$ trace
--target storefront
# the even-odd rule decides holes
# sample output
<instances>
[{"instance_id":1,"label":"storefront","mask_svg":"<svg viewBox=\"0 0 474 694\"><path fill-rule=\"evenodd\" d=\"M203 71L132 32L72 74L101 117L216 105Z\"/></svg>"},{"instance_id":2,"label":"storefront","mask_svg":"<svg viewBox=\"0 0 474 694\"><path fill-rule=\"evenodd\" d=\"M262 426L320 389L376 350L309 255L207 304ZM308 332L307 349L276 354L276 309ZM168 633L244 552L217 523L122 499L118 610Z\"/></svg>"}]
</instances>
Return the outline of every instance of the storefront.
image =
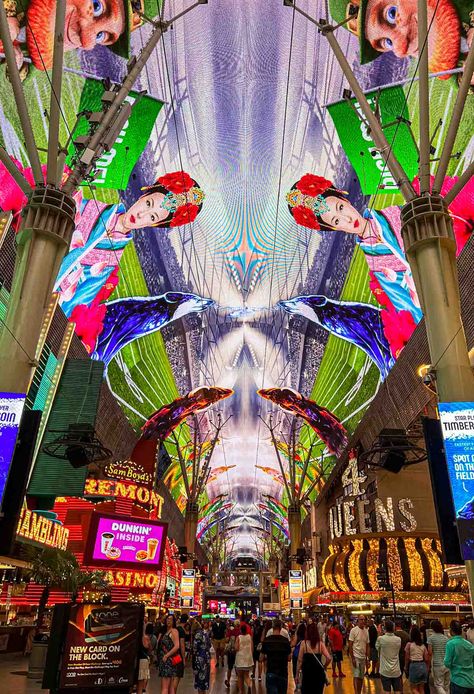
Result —
<instances>
[{"instance_id":1,"label":"storefront","mask_svg":"<svg viewBox=\"0 0 474 694\"><path fill-rule=\"evenodd\" d=\"M381 615L393 614L393 598L397 614L419 619L423 616L454 618L470 614L470 609L465 578L459 573L447 573L438 534L430 480L426 462L404 468L397 473L367 467L360 463L354 451L346 467L342 468L316 502L314 515L321 550L316 556L318 583L322 591L316 601L322 610L332 607L345 610L349 617L359 613ZM382 566L388 569L387 585L384 584L377 572Z\"/></svg>"}]
</instances>

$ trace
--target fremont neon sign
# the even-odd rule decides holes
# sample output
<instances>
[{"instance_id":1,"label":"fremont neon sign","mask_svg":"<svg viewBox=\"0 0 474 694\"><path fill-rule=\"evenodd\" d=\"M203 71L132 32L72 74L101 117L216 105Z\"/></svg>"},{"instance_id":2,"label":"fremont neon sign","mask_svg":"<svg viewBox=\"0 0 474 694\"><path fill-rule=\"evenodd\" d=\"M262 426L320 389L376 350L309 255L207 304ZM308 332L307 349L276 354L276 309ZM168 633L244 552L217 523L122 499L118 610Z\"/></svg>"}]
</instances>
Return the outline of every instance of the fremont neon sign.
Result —
<instances>
[{"instance_id":1,"label":"fremont neon sign","mask_svg":"<svg viewBox=\"0 0 474 694\"><path fill-rule=\"evenodd\" d=\"M124 498L135 501L140 504L146 505L155 510L158 518L160 518L164 501L162 497L154 491L145 486L117 481L118 480L105 480L87 479L85 485L84 492L84 496Z\"/></svg>"}]
</instances>

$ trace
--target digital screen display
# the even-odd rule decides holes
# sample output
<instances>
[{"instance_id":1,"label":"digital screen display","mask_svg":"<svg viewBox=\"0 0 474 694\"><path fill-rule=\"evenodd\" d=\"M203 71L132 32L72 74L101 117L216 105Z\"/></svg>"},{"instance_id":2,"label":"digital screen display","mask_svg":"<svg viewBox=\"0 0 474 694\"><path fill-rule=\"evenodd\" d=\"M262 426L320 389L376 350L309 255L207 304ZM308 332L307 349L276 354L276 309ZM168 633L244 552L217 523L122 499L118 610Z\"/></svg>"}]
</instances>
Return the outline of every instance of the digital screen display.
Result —
<instances>
[{"instance_id":1,"label":"digital screen display","mask_svg":"<svg viewBox=\"0 0 474 694\"><path fill-rule=\"evenodd\" d=\"M183 569L180 591L180 601L181 607L189 608L194 606L194 602L195 574L196 573L194 569Z\"/></svg>"},{"instance_id":2,"label":"digital screen display","mask_svg":"<svg viewBox=\"0 0 474 694\"><path fill-rule=\"evenodd\" d=\"M161 568L167 533L167 524L159 522L116 515L95 514L92 518L87 544L85 563L98 566L128 567L143 570L156 570Z\"/></svg>"},{"instance_id":3,"label":"digital screen display","mask_svg":"<svg viewBox=\"0 0 474 694\"><path fill-rule=\"evenodd\" d=\"M197 462L188 423L195 414L208 408L201 432L201 454L213 454L205 484L209 505L199 519L198 540L206 542L222 521L231 523L236 556L263 544L264 533L255 533L246 520L252 516L262 531L271 524L280 542L288 539L287 511L280 508L285 486L277 455L289 458L283 443L297 421L296 454L302 460L313 451L300 492L310 490L313 501L322 485L313 486L323 459L326 479L422 318L422 308L404 246L399 177L391 173L356 100L345 93L346 81L325 34L299 14L299 8L338 26L337 39L383 129L391 149L415 187L419 156L417 144L420 115L417 84L411 81L417 64L418 20L416 9L393 29L398 41L380 40L396 4L363 3L342 1L288 3L224 0L202 4L125 0L94 3L67 0L60 141L67 149L64 179L81 158L100 112L108 109L110 83L118 85L147 45L156 22L180 16L154 46L126 102L128 117L117 122L115 141L92 158L94 165L74 192L77 214L70 244L53 284L61 308L91 357L104 363L107 383L139 439L145 433L132 457L137 466L109 464L110 479L145 486L159 452L159 476L183 512L188 499L177 444L188 470ZM8 4L8 23L43 174L46 170L56 2L11 0ZM434 175L455 103L455 96L473 31L472 2L445 0L435 13L430 0L430 114L432 143L435 153L429 172ZM20 174L34 182L21 121L4 60L0 54L0 142ZM0 253L12 254L27 198L4 162L0 167L0 226L11 224ZM473 96L467 102L441 194L451 189L472 160ZM472 234L474 176L449 205L458 255ZM125 554L134 568L151 566L154 560L114 543L111 559L97 547L102 565L122 565ZM278 453L262 436L271 415L280 432ZM219 413L226 427L214 449L210 435ZM39 406L50 385L49 361L36 399ZM8 455L0 460L2 486L10 463ZM217 388L235 392L216 401ZM8 288L11 278L4 276L0 283Z\"/></svg>"},{"instance_id":4,"label":"digital screen display","mask_svg":"<svg viewBox=\"0 0 474 694\"><path fill-rule=\"evenodd\" d=\"M461 550L464 560L474 560L474 402L454 402L452 403L439 403L439 411L444 441L447 464L455 510Z\"/></svg>"},{"instance_id":5,"label":"digital screen display","mask_svg":"<svg viewBox=\"0 0 474 694\"><path fill-rule=\"evenodd\" d=\"M16 393L1 393L0 396L0 509L2 502L6 484L15 448L19 428L25 400L25 395Z\"/></svg>"},{"instance_id":6,"label":"digital screen display","mask_svg":"<svg viewBox=\"0 0 474 694\"><path fill-rule=\"evenodd\" d=\"M137 647L142 628L144 614L143 606L124 603L119 603L108 606L99 606L85 604L72 606L70 611L63 655L61 660L60 679L61 689L74 689L89 690L107 689L114 692L130 687L134 681Z\"/></svg>"}]
</instances>

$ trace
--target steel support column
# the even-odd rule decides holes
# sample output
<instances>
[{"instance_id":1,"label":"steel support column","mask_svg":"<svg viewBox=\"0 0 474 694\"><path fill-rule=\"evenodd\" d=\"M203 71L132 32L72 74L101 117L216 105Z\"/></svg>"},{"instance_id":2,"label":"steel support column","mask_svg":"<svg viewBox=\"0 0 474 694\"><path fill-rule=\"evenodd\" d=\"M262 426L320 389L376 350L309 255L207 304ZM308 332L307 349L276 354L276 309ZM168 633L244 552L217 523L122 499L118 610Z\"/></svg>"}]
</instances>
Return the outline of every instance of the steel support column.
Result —
<instances>
[{"instance_id":1,"label":"steel support column","mask_svg":"<svg viewBox=\"0 0 474 694\"><path fill-rule=\"evenodd\" d=\"M293 569L301 569L301 567L296 561L297 550L301 547L302 531L301 510L299 505L288 507L288 521L290 537L290 545L291 567ZM294 608L293 612L295 624L301 622L301 610Z\"/></svg>"}]
</instances>

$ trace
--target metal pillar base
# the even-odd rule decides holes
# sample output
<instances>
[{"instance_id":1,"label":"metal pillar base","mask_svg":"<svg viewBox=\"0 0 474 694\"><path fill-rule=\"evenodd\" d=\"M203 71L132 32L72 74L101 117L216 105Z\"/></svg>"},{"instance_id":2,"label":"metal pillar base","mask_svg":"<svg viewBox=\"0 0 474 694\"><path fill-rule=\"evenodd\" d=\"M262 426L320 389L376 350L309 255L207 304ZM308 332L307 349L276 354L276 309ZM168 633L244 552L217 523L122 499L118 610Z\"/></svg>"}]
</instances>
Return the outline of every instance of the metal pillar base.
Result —
<instances>
[{"instance_id":1,"label":"metal pillar base","mask_svg":"<svg viewBox=\"0 0 474 694\"><path fill-rule=\"evenodd\" d=\"M301 510L298 504L293 506L289 506L288 511L288 521L290 536L290 550L291 556L295 557L298 549L301 545L302 529ZM301 620L301 610L297 609L293 610L294 621L297 623ZM302 567L292 558L291 563L292 569L301 569Z\"/></svg>"},{"instance_id":2,"label":"metal pillar base","mask_svg":"<svg viewBox=\"0 0 474 694\"><path fill-rule=\"evenodd\" d=\"M55 188L44 186L36 186L23 212L23 220L17 237L18 249L14 277L5 324L0 326L0 391L6 391L26 393L35 367L34 359L45 311L50 301L55 279L63 258L69 247L75 223L76 205L72 197Z\"/></svg>"}]
</instances>

